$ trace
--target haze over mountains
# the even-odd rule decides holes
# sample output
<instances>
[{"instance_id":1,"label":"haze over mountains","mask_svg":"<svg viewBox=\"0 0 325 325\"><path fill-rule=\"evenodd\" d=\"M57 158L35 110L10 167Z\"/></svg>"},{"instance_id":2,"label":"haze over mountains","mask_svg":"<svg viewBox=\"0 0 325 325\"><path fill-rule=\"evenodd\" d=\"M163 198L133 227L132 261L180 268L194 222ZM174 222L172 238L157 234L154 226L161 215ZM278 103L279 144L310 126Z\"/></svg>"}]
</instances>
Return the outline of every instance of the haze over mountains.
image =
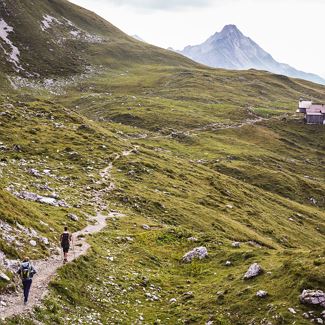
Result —
<instances>
[{"instance_id":1,"label":"haze over mountains","mask_svg":"<svg viewBox=\"0 0 325 325\"><path fill-rule=\"evenodd\" d=\"M212 67L229 69L244 70L253 68L256 69L269 71L273 73L285 75L291 77L304 79L321 84L325 84L325 80L319 76L311 73L307 73L296 69L287 64L277 62L271 55L264 50L255 42L251 38L247 37L234 25L226 25L221 32L216 33L210 37L203 43L199 45L185 47L180 53L198 62Z\"/></svg>"}]
</instances>

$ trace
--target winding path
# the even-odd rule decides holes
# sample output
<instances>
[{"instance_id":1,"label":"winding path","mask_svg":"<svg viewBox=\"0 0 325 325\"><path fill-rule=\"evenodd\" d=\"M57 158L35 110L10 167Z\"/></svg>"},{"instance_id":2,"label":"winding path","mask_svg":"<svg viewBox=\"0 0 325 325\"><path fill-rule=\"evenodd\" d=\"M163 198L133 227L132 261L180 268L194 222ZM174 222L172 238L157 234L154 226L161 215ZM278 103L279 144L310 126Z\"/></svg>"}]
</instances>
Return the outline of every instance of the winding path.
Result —
<instances>
[{"instance_id":1,"label":"winding path","mask_svg":"<svg viewBox=\"0 0 325 325\"><path fill-rule=\"evenodd\" d=\"M0 301L4 302L7 306L0 306L0 320L17 315L32 311L33 307L40 305L42 300L48 292L48 286L50 282L56 274L58 269L62 266L62 258L60 254L57 254L47 259L37 261L33 263L37 272L37 273L34 277L29 299L29 303L25 306L23 303L23 297L22 293L18 294L17 293L13 294L0 296ZM90 220L94 222L83 229L73 234L74 251L71 250L69 254L69 262L74 260L83 255L85 255L90 247L86 240L86 235L93 234L101 231L106 225L106 219L108 218L121 217L122 215L116 212L110 212L108 216L100 214Z\"/></svg>"},{"instance_id":2,"label":"winding path","mask_svg":"<svg viewBox=\"0 0 325 325\"><path fill-rule=\"evenodd\" d=\"M58 248L58 252L46 259L35 261L33 264L37 272L33 279L33 283L31 289L28 304L25 306L23 302L23 293L16 293L4 295L0 295L0 322L10 317L27 313L32 311L34 307L41 305L42 300L48 292L48 286L50 282L57 273L57 271L63 264L63 259L60 253L60 248ZM117 212L111 212L106 216L99 212L96 216L89 220L91 224L79 231L72 234L73 236L73 250L70 251L68 260L70 262L87 253L88 249L92 246L86 241L86 236L90 234L98 233L107 225L106 220L110 218L122 217L123 215ZM115 188L115 183L112 181L111 172L113 168L113 162L122 157L128 156L137 151L138 147L136 146L131 149L124 151L121 154L117 154L114 160L104 169L100 173L101 183L110 183L108 190ZM98 202L98 209L103 205L103 193L99 192L95 195Z\"/></svg>"}]
</instances>

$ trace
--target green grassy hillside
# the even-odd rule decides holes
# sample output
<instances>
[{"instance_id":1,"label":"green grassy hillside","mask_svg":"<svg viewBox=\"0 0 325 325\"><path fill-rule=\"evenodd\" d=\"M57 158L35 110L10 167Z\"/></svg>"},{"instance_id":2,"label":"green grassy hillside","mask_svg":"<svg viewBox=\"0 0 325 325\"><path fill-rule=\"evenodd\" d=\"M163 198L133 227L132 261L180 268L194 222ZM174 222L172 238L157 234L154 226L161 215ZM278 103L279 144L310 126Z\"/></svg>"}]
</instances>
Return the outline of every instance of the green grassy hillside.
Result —
<instances>
[{"instance_id":1,"label":"green grassy hillside","mask_svg":"<svg viewBox=\"0 0 325 325\"><path fill-rule=\"evenodd\" d=\"M1 138L4 145L9 148L19 145L20 151L6 150L6 165L2 167L2 183L5 188L13 183L20 190L24 189L46 195L39 185L48 183L72 208L54 208L31 202L40 220L51 221L58 233L61 226L67 222L67 214L72 211L81 217L79 224L69 221L70 227L81 227L84 223L83 213L93 213L97 206L93 201L98 190L108 187L111 181L98 185L99 174L114 158L114 154L135 146L140 147L136 152L115 162L112 176L117 188L102 195L102 201L108 204L108 208L123 211L128 217L111 223L106 231L92 240L93 249L90 255L63 269L59 278L53 282L50 296L45 303L46 308L39 309L33 317L44 323L74 323L77 318L84 323L89 322L88 315L104 324L136 322L141 316L150 324L160 319L165 324L186 323L200 324L210 320L224 324L248 324L253 318L262 320L267 312L278 320L277 324L293 321L303 324L302 312L310 309L299 304L298 296L303 288L323 288L325 218L322 198L324 179L323 171L313 167L322 165L323 133L319 127L307 126L289 115L284 120L281 114L290 112L290 106L283 106L272 119L237 128L238 124L246 120L251 113L245 113L231 121L225 106L213 115L213 110L207 112L213 122L220 120L220 124L197 130L211 120L205 116L205 103L198 101L195 110L190 107L182 119L169 119L178 123L165 132L165 119L170 118L163 111L174 112L162 96L160 113L162 129L147 127L157 114L152 107L135 128L131 119L119 124L106 120L112 111L101 108L103 102L93 91L76 101L74 87L68 95L54 99L70 107L80 106L84 114L89 104L89 113L97 122L88 119L48 99L25 95L3 100L2 107L11 112L1 116ZM186 265L180 263L182 255L192 248L205 245L209 252L209 260ZM249 265L256 261L260 263L266 271L264 275L248 283L241 280ZM47 167L58 177L43 175L38 179L29 173L30 167L41 171ZM263 303L254 296L257 290L269 291L269 296ZM24 225L39 230L36 224L29 224L30 216L25 214L20 218ZM300 312L296 317L286 310L292 306ZM231 248L232 241L241 241L241 249ZM26 319L16 318L11 323L27 323ZM33 248L27 245L24 253L33 254ZM151 231L142 230L142 224L149 224ZM231 267L223 266L228 259L233 263ZM143 277L149 278L149 284L143 285ZM158 296L158 301L151 301L150 295ZM309 197L314 197L318 203L311 204ZM191 237L197 237L197 242L187 241ZM135 92L131 92L129 98L134 101ZM174 305L168 301L174 298L178 301ZM104 119L93 112L106 114ZM22 159L27 161L22 165L16 162ZM269 114L275 110L265 107ZM116 94L109 97L121 100ZM186 298L189 291L195 296ZM10 254L9 250L4 246L5 253Z\"/></svg>"},{"instance_id":2,"label":"green grassy hillside","mask_svg":"<svg viewBox=\"0 0 325 325\"><path fill-rule=\"evenodd\" d=\"M15 64L8 59L13 50L10 46L4 45L8 55L1 51L0 72L12 75L18 72L21 77L46 78L53 78L66 77L78 73L88 72L105 68L126 67L136 63L167 63L173 65L187 65L194 64L189 60L170 51L163 50L136 40L126 35L112 25L95 14L73 4L66 0L44 1L38 0L34 1L32 6L28 0L19 1L11 0L5 0L0 3L0 15L6 24L13 29L8 34L9 41L19 50L18 63ZM28 30L28 37L25 36Z\"/></svg>"},{"instance_id":3,"label":"green grassy hillside","mask_svg":"<svg viewBox=\"0 0 325 325\"><path fill-rule=\"evenodd\" d=\"M73 230L82 228L96 211L119 210L126 217L111 220L104 232L89 238L92 247L88 255L64 267L53 281L43 306L36 308L31 315L7 319L4 324L205 324L309 324L302 313L313 310L315 318L320 316L321 309L300 305L299 295L303 289L324 289L325 260L324 165L324 130L322 126L308 126L294 113L299 96L308 97L318 101L325 101L325 87L260 71L226 71L199 66L176 54L133 40L97 16L65 1L33 1L34 7L27 1L6 1L0 3L1 15L16 30L11 39L21 50L21 65L39 76L21 80L17 76L25 76L26 71L15 72L3 56L0 63L0 80L2 89L0 99L0 223L8 229L0 234L0 250L10 259L20 258L27 253L34 259L50 255L54 250L62 227L67 224ZM181 262L183 254L197 246L205 246L210 254L207 259L186 264ZM63 206L53 206L21 199L24 192L63 201ZM265 273L246 282L243 277L249 266L258 261ZM59 20L48 30L42 31L40 23L47 13ZM102 180L101 173L112 163L111 174ZM8 286L0 282L1 292L14 289L13 282ZM265 300L255 296L259 289L269 293ZM18 85L18 89L11 89L7 75ZM67 38L71 31L80 33L78 38ZM70 213L78 215L78 221L71 220ZM233 247L232 242L240 242L240 248ZM294 308L297 314L290 313L287 308ZM15 240L10 242L7 235L14 236ZM36 240L36 246L30 245L30 240ZM51 82L44 82L44 78L53 78ZM122 154L132 149L130 156ZM87 66L93 67L84 75ZM27 24L30 31L26 37Z\"/></svg>"}]
</instances>

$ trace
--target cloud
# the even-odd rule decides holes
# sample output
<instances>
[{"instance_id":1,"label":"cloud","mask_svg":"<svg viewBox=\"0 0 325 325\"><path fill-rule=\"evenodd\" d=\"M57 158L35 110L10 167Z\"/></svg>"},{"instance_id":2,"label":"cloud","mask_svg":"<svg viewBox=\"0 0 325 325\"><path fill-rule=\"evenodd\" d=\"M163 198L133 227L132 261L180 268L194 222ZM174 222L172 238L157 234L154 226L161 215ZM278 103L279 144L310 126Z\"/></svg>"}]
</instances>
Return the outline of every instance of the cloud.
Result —
<instances>
[{"instance_id":1,"label":"cloud","mask_svg":"<svg viewBox=\"0 0 325 325\"><path fill-rule=\"evenodd\" d=\"M187 9L195 7L205 7L213 4L214 0L107 0L96 0L93 2L104 4L108 4L121 7L130 7L142 10L174 10Z\"/></svg>"}]
</instances>

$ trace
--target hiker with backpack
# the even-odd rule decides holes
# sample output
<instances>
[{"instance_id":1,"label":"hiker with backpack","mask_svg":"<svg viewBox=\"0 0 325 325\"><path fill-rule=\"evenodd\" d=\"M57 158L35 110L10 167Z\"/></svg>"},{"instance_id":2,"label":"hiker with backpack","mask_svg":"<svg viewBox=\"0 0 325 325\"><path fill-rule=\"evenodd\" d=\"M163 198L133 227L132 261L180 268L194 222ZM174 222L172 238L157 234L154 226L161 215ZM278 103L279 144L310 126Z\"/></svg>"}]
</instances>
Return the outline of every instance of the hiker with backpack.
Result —
<instances>
[{"instance_id":1,"label":"hiker with backpack","mask_svg":"<svg viewBox=\"0 0 325 325\"><path fill-rule=\"evenodd\" d=\"M61 246L63 251L64 257L63 263L65 263L67 262L67 258L70 247L70 243L72 242L72 236L68 231L68 227L64 227L64 231L61 235L60 238Z\"/></svg>"},{"instance_id":2,"label":"hiker with backpack","mask_svg":"<svg viewBox=\"0 0 325 325\"><path fill-rule=\"evenodd\" d=\"M32 279L35 274L36 274L36 270L35 269L31 263L28 257L25 257L20 267L16 273L20 275L22 282L23 286L24 298L24 304L26 305L28 301L29 294L32 283Z\"/></svg>"}]
</instances>

